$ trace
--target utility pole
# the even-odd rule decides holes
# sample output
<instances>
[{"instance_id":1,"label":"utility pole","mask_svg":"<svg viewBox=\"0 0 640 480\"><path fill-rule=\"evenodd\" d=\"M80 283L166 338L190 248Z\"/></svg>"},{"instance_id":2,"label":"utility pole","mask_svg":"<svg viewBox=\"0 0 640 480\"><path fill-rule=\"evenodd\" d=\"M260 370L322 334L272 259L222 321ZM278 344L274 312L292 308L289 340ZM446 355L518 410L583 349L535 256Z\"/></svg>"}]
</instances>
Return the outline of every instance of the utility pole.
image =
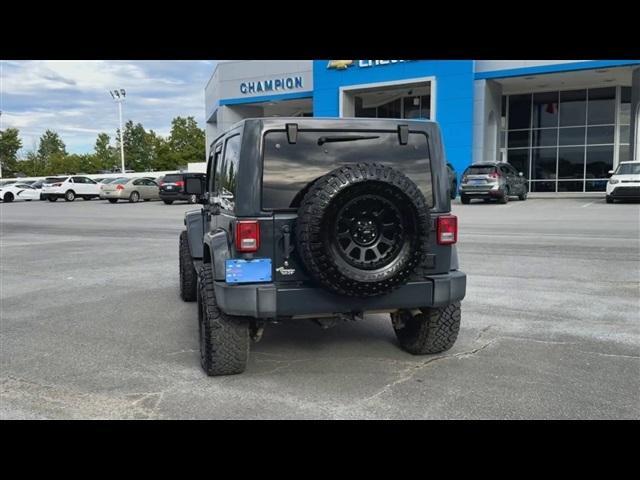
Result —
<instances>
[{"instance_id":1,"label":"utility pole","mask_svg":"<svg viewBox=\"0 0 640 480\"><path fill-rule=\"evenodd\" d=\"M113 99L118 105L119 114L120 136L120 144L121 162L121 166L122 174L125 174L125 169L124 150L123 146L124 140L124 135L122 123L122 104L126 96L126 93L124 89L116 90L109 91Z\"/></svg>"}]
</instances>

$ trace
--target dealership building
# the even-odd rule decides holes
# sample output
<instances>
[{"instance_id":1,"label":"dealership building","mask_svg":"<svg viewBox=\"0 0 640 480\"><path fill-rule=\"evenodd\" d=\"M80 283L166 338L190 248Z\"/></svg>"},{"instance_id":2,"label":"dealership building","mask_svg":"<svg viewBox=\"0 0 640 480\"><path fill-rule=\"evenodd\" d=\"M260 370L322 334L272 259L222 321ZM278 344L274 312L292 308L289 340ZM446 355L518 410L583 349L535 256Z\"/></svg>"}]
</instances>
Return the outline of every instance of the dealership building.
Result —
<instances>
[{"instance_id":1,"label":"dealership building","mask_svg":"<svg viewBox=\"0 0 640 480\"><path fill-rule=\"evenodd\" d=\"M220 62L205 89L206 134L208 147L217 135L244 118L280 116L321 117L347 117L429 119L437 121L441 127L447 159L460 174L471 163L494 160L508 161L529 180L530 191L551 193L604 191L607 172L621 161L640 158L640 60L499 60L252 60Z\"/></svg>"}]
</instances>

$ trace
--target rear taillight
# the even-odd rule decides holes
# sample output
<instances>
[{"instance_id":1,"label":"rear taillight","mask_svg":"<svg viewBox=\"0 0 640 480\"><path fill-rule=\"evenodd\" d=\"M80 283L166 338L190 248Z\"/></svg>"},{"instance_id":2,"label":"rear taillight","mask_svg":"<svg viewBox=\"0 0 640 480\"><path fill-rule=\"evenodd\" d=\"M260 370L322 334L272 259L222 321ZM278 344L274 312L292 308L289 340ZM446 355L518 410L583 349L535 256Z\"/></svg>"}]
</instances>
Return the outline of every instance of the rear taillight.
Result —
<instances>
[{"instance_id":1,"label":"rear taillight","mask_svg":"<svg viewBox=\"0 0 640 480\"><path fill-rule=\"evenodd\" d=\"M259 249L260 243L260 229L258 221L238 221L236 224L235 239L235 246L237 251L246 253L255 252Z\"/></svg>"},{"instance_id":2,"label":"rear taillight","mask_svg":"<svg viewBox=\"0 0 640 480\"><path fill-rule=\"evenodd\" d=\"M124 190L125 187L122 185L120 184L116 186L116 190Z\"/></svg>"},{"instance_id":3,"label":"rear taillight","mask_svg":"<svg viewBox=\"0 0 640 480\"><path fill-rule=\"evenodd\" d=\"M437 218L437 243L440 245L448 245L455 244L457 241L458 232L457 217L454 215L444 215Z\"/></svg>"},{"instance_id":4,"label":"rear taillight","mask_svg":"<svg viewBox=\"0 0 640 480\"><path fill-rule=\"evenodd\" d=\"M183 187L184 185L184 181L177 181L176 180L175 185L179 187Z\"/></svg>"},{"instance_id":5,"label":"rear taillight","mask_svg":"<svg viewBox=\"0 0 640 480\"><path fill-rule=\"evenodd\" d=\"M160 186L164 185L164 182L161 181L157 184Z\"/></svg>"}]
</instances>

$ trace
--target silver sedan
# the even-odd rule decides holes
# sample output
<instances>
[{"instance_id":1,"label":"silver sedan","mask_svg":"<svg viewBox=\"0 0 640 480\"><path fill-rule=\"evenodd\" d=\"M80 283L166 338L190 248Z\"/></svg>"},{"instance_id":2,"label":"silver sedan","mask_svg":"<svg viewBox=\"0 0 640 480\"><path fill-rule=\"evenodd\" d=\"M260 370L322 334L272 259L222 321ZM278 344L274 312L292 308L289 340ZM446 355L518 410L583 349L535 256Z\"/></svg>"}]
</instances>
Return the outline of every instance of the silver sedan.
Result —
<instances>
[{"instance_id":1,"label":"silver sedan","mask_svg":"<svg viewBox=\"0 0 640 480\"><path fill-rule=\"evenodd\" d=\"M119 178L108 184L101 186L100 198L105 199L112 203L116 203L119 200L127 200L131 203L135 203L141 200L147 201L152 200L159 200L159 187L156 182L148 178L124 178Z\"/></svg>"}]
</instances>

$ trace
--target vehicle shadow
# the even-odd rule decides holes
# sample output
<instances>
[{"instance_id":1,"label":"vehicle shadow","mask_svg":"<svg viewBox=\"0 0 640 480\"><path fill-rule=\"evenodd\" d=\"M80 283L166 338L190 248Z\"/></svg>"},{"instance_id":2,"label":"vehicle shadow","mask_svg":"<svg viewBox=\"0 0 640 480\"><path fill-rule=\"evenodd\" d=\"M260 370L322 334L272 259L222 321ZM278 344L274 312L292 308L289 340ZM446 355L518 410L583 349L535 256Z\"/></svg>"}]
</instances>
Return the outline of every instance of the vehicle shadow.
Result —
<instances>
[{"instance_id":1,"label":"vehicle shadow","mask_svg":"<svg viewBox=\"0 0 640 480\"><path fill-rule=\"evenodd\" d=\"M323 328L313 321L307 319L286 321L274 325L270 324L266 326L261 340L257 343L252 344L251 351L257 353L283 353L287 352L308 353L326 350L336 353L342 349L352 355L354 351L349 348L357 345L360 351L366 350L368 344L374 351L385 345L392 351L399 349L391 324L390 315L376 314L374 315L366 315L364 319L356 321L341 321L329 328Z\"/></svg>"}]
</instances>

